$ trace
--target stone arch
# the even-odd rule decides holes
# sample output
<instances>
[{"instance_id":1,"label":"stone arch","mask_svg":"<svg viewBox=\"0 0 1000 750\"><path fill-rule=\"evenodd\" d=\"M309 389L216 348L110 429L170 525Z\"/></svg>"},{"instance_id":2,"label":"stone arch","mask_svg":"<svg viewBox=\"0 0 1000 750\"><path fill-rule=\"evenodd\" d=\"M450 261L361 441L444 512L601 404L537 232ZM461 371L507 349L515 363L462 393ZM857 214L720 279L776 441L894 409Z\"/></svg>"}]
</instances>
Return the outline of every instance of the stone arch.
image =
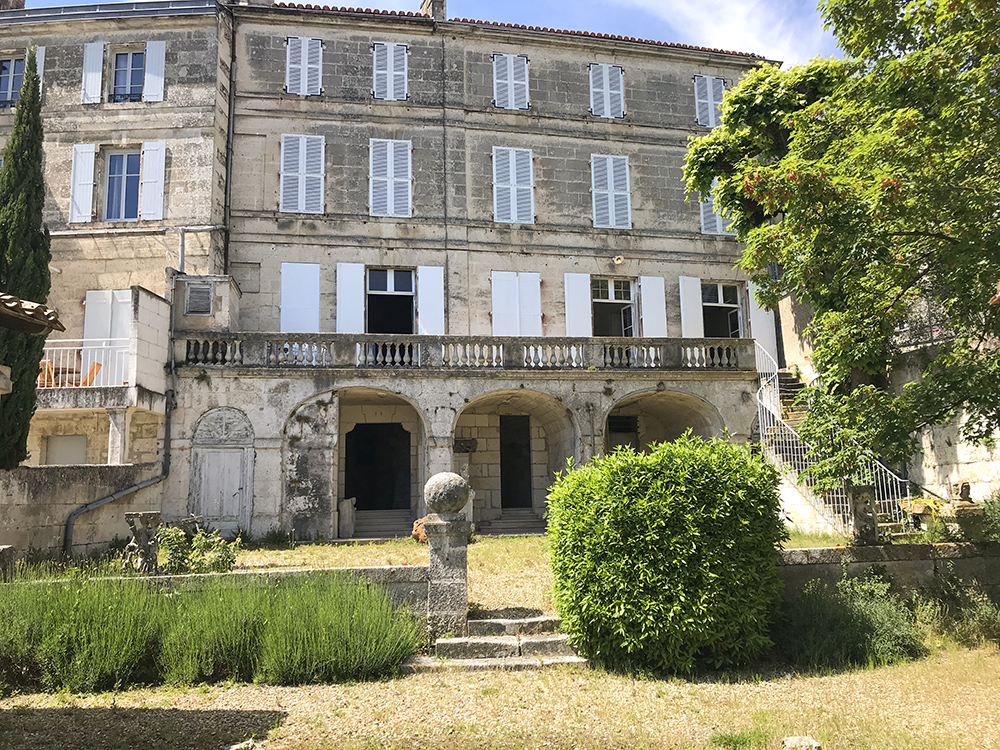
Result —
<instances>
[{"instance_id":1,"label":"stone arch","mask_svg":"<svg viewBox=\"0 0 1000 750\"><path fill-rule=\"evenodd\" d=\"M708 438L720 436L725 428L725 422L719 410L707 400L689 393L675 390L657 390L633 393L619 400L608 410L604 420L604 451L610 451L619 445L628 444L640 451L651 443L675 440L689 429L697 436Z\"/></svg>"},{"instance_id":2,"label":"stone arch","mask_svg":"<svg viewBox=\"0 0 1000 750\"><path fill-rule=\"evenodd\" d=\"M546 491L552 480L553 474L564 467L567 458L581 459L580 431L574 416L564 403L552 395L540 391L520 388L498 390L481 395L471 400L456 417L453 430L455 449L455 468L459 473L466 474L476 494L473 510L473 520L481 523L499 519L506 503L529 507L539 515L543 515L546 505ZM527 440L527 463L530 467L530 507L525 501L514 501L513 495L523 498L529 487L516 488L508 478L513 476L510 466L525 461L518 447ZM504 461L509 464L505 472Z\"/></svg>"},{"instance_id":3,"label":"stone arch","mask_svg":"<svg viewBox=\"0 0 1000 750\"><path fill-rule=\"evenodd\" d=\"M219 407L202 414L195 426L192 441L192 457L188 505L190 513L204 517L206 527L218 530L225 535L233 536L241 530L250 531L252 522L255 454L253 446L255 434L251 423L245 412L229 407Z\"/></svg>"}]
</instances>

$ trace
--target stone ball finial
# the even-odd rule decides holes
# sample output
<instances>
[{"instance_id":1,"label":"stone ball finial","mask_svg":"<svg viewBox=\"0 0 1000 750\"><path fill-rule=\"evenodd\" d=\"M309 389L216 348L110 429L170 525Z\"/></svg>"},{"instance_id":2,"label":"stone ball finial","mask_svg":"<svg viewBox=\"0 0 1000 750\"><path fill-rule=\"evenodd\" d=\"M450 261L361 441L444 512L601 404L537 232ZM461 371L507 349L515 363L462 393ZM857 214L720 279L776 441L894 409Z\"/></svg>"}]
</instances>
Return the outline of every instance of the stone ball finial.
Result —
<instances>
[{"instance_id":1,"label":"stone ball finial","mask_svg":"<svg viewBox=\"0 0 1000 750\"><path fill-rule=\"evenodd\" d=\"M451 472L442 472L432 476L424 486L424 497L428 512L437 514L444 513L457 513L467 504L470 494L470 487L467 481L459 475Z\"/></svg>"}]
</instances>

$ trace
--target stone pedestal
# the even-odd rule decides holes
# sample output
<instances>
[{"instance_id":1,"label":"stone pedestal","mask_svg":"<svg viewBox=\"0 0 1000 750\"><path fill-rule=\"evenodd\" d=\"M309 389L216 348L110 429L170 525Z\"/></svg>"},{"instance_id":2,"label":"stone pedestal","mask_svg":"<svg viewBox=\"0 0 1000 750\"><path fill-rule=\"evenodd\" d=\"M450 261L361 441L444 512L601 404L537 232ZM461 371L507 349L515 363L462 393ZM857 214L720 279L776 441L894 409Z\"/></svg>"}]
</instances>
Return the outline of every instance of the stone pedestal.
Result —
<instances>
[{"instance_id":1,"label":"stone pedestal","mask_svg":"<svg viewBox=\"0 0 1000 750\"><path fill-rule=\"evenodd\" d=\"M0 545L0 582L5 582L10 581L13 577L16 551L14 547L9 545Z\"/></svg>"},{"instance_id":2,"label":"stone pedestal","mask_svg":"<svg viewBox=\"0 0 1000 750\"><path fill-rule=\"evenodd\" d=\"M450 471L433 475L424 487L424 498L429 514L423 526L429 543L428 598L427 607L430 636L435 638L448 633L458 636L465 635L468 609L467 578L467 548L471 525L460 513L469 500L469 484L464 478Z\"/></svg>"},{"instance_id":3,"label":"stone pedestal","mask_svg":"<svg viewBox=\"0 0 1000 750\"><path fill-rule=\"evenodd\" d=\"M873 486L867 485L855 485L845 482L845 488L853 517L854 531L853 544L860 546L879 545L878 523L875 505L875 491Z\"/></svg>"}]
</instances>

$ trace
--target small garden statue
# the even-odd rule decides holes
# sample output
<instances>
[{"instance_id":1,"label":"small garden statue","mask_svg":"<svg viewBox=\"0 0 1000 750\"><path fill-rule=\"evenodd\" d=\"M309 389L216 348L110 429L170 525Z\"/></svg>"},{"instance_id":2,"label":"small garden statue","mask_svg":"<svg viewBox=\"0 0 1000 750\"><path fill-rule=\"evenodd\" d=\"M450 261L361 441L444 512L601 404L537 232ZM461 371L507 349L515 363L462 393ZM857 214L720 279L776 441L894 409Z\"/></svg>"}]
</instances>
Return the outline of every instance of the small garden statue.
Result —
<instances>
[{"instance_id":1,"label":"small garden statue","mask_svg":"<svg viewBox=\"0 0 1000 750\"><path fill-rule=\"evenodd\" d=\"M125 518L132 533L132 538L125 549L123 563L123 572L136 572L146 575L156 575L158 571L158 541L157 530L161 523L160 512L156 511L126 513Z\"/></svg>"}]
</instances>

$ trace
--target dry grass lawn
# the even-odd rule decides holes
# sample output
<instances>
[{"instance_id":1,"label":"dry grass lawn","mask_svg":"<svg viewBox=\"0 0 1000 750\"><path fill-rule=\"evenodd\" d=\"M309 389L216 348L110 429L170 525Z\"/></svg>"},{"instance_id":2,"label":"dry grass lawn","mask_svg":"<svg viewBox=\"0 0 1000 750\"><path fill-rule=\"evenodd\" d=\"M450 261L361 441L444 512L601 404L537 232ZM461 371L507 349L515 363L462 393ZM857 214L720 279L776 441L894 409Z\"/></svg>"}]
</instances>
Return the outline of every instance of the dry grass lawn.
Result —
<instances>
[{"instance_id":1,"label":"dry grass lawn","mask_svg":"<svg viewBox=\"0 0 1000 750\"><path fill-rule=\"evenodd\" d=\"M89 696L30 695L0 701L0 748L118 750L156 748L216 750L255 736L266 750L368 750L378 748L471 750L520 748L747 748L778 750L785 735L810 735L829 750L995 750L1000 747L1000 654L995 648L972 651L943 648L927 660L893 667L821 676L778 674L772 676L736 675L688 680L633 679L586 670L552 669L547 671L458 673L414 676L381 683L286 688L247 685L145 690Z\"/></svg>"}]
</instances>

